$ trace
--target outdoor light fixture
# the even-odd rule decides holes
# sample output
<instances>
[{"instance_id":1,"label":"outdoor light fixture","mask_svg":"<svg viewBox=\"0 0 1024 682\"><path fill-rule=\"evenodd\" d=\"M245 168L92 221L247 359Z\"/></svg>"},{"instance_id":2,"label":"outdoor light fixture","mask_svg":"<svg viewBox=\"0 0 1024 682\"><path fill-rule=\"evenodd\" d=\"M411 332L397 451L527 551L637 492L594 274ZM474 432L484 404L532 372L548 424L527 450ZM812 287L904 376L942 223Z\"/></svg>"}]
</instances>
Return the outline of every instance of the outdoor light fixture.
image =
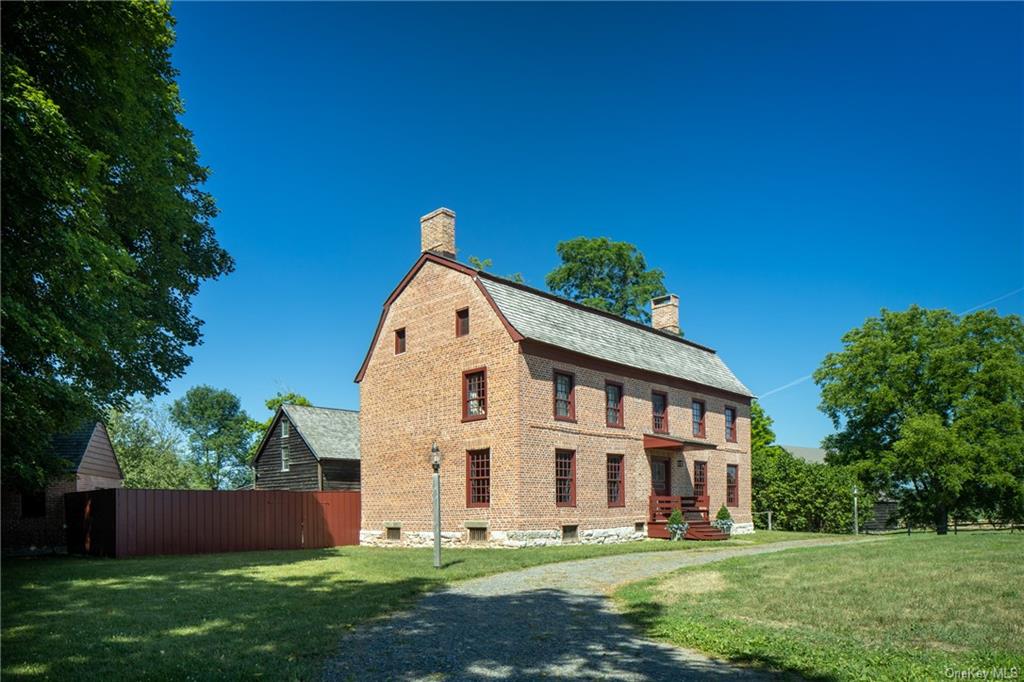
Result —
<instances>
[{"instance_id":1,"label":"outdoor light fixture","mask_svg":"<svg viewBox=\"0 0 1024 682\"><path fill-rule=\"evenodd\" d=\"M431 463L433 470L433 523L434 545L433 565L437 569L441 569L441 528L440 495L440 480L439 473L441 461L441 452L435 440L431 448Z\"/></svg>"},{"instance_id":2,"label":"outdoor light fixture","mask_svg":"<svg viewBox=\"0 0 1024 682\"><path fill-rule=\"evenodd\" d=\"M432 444L431 453L431 462L434 472L438 474L439 470L441 461L441 453L436 441Z\"/></svg>"}]
</instances>

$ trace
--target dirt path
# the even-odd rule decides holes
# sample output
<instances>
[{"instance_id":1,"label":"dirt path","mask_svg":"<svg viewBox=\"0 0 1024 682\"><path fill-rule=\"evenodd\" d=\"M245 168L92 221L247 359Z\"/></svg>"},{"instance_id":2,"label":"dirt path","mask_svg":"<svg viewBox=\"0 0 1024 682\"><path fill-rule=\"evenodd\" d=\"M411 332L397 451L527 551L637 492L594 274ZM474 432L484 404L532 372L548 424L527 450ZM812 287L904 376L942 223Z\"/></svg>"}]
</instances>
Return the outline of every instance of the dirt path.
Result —
<instances>
[{"instance_id":1,"label":"dirt path","mask_svg":"<svg viewBox=\"0 0 1024 682\"><path fill-rule=\"evenodd\" d=\"M633 680L637 681L731 679L762 680L771 676L646 639L635 632L612 608L607 594L617 585L659 575L682 567L706 564L734 557L777 552L799 547L841 544L833 540L805 540L719 550L629 554L552 564L467 581L425 597L411 610L361 627L341 640L338 653L325 668L326 680L533 680L538 678Z\"/></svg>"}]
</instances>

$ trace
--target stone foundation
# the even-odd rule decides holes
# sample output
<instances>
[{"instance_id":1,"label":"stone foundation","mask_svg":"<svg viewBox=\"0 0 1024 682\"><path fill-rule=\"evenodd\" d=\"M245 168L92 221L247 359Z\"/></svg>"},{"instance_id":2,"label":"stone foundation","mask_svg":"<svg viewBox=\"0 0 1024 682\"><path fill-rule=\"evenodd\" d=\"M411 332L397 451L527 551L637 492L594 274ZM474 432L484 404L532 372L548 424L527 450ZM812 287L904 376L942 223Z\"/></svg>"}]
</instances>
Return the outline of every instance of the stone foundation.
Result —
<instances>
[{"instance_id":1,"label":"stone foundation","mask_svg":"<svg viewBox=\"0 0 1024 682\"><path fill-rule=\"evenodd\" d=\"M469 541L469 531L441 533L442 546L494 547L513 548L560 545L565 544L606 544L644 540L647 532L637 532L634 526L598 529L580 529L576 540L563 543L561 530L490 531L486 541ZM433 532L401 532L401 540L387 540L384 531L360 530L360 544L370 546L393 547L427 547L433 545Z\"/></svg>"},{"instance_id":2,"label":"stone foundation","mask_svg":"<svg viewBox=\"0 0 1024 682\"><path fill-rule=\"evenodd\" d=\"M749 522L747 523L735 523L731 530L731 535L738 535L753 534L755 531L753 522Z\"/></svg>"}]
</instances>

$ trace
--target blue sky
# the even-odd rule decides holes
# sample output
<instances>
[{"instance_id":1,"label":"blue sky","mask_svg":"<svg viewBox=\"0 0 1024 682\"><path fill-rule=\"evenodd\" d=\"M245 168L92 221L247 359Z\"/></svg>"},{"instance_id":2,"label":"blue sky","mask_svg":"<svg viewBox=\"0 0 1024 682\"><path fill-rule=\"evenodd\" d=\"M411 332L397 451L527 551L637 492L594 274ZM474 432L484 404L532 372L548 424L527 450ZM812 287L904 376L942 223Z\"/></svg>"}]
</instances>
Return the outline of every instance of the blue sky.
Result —
<instances>
[{"instance_id":1,"label":"blue sky","mask_svg":"<svg viewBox=\"0 0 1024 682\"><path fill-rule=\"evenodd\" d=\"M185 376L171 383L169 400L198 383L230 388L256 418L266 416L262 401L281 389L301 392L320 405L357 408L359 387L352 383L387 295L419 254L418 217L443 204L456 211L459 257L490 257L498 274L520 272L536 287L557 263L555 244L582 234L635 242L681 300L681 322L688 338L713 346L754 393L763 394L811 373L847 330L883 308L902 309L913 303L962 311L1024 286L1024 5L1018 4L457 4L178 4L175 58L189 127L213 175L208 185L222 211L215 223L220 240L238 262L234 274L206 285L194 302L206 336ZM832 427L817 410L818 388L808 380L763 398L781 442L814 446ZM1024 292L994 303L1001 313L1024 313Z\"/></svg>"}]
</instances>

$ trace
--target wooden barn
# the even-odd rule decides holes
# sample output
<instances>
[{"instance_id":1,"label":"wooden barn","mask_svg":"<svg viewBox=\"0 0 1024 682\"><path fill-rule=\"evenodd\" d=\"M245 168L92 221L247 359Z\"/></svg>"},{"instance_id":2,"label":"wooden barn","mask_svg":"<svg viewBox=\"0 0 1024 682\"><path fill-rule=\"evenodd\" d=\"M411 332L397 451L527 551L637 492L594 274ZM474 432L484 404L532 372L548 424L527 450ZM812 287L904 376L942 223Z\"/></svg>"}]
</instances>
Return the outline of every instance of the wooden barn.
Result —
<instances>
[{"instance_id":1,"label":"wooden barn","mask_svg":"<svg viewBox=\"0 0 1024 682\"><path fill-rule=\"evenodd\" d=\"M254 477L254 488L258 490L302 490L307 491L360 490L360 447L358 411L308 406L284 405L276 413L253 461Z\"/></svg>"},{"instance_id":2,"label":"wooden barn","mask_svg":"<svg viewBox=\"0 0 1024 682\"><path fill-rule=\"evenodd\" d=\"M66 545L64 501L64 493L123 487L123 475L105 426L102 422L91 421L85 424L75 432L55 438L52 444L53 451L68 462L68 471L66 476L52 482L43 490L22 490L5 486L2 493L2 547L6 551L58 549Z\"/></svg>"}]
</instances>

